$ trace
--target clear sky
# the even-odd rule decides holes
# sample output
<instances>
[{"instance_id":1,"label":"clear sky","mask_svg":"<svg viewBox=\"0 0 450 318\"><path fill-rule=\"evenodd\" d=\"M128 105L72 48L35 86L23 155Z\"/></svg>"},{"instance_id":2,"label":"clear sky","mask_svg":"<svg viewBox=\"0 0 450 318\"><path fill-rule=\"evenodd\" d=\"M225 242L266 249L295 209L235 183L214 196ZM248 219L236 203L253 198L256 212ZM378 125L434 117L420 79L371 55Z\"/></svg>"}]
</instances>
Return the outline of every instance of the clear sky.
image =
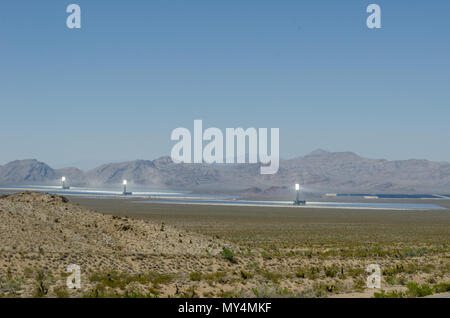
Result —
<instances>
[{"instance_id":1,"label":"clear sky","mask_svg":"<svg viewBox=\"0 0 450 318\"><path fill-rule=\"evenodd\" d=\"M75 165L85 169L106 162L139 159L152 159L169 154L174 143L170 139L171 130L178 127L193 129L193 119L203 119L204 127L280 127L280 154L283 159L304 155L317 148L333 151L352 151L367 157L393 159L421 158L450 162L450 0L345 1L325 0L184 0L80 1L44 0L38 1L2 0L0 4L0 165L15 159L35 158L56 167ZM375 2L382 7L382 30L369 30L366 25L366 6ZM82 11L82 29L73 31L66 27L66 6L72 3L80 4Z\"/></svg>"}]
</instances>

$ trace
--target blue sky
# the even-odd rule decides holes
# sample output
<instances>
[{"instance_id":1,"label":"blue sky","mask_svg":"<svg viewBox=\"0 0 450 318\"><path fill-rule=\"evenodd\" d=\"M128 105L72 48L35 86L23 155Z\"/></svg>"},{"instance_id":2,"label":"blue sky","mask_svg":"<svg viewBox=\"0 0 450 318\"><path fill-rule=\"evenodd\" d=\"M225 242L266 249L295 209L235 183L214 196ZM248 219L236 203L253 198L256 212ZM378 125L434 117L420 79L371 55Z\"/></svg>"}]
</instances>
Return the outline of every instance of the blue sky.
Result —
<instances>
[{"instance_id":1,"label":"blue sky","mask_svg":"<svg viewBox=\"0 0 450 318\"><path fill-rule=\"evenodd\" d=\"M229 0L75 1L47 0L37 1L3 0L0 6L0 133L2 139L0 165L15 159L36 158L55 167L75 165L85 169L106 162L138 159L152 159L169 154L174 143L170 139L171 130L178 127L193 128L193 119L203 119L204 127L280 127L280 154L283 159L304 155L317 148L333 151L353 151L366 157L396 159L421 158L439 161L450 161L450 25L449 20L450 2L446 0L420 1L369 1ZM375 2L382 7L382 30L369 30L366 26L366 6ZM66 6L72 3L80 4L82 11L82 30L71 30L66 27Z\"/></svg>"}]
</instances>

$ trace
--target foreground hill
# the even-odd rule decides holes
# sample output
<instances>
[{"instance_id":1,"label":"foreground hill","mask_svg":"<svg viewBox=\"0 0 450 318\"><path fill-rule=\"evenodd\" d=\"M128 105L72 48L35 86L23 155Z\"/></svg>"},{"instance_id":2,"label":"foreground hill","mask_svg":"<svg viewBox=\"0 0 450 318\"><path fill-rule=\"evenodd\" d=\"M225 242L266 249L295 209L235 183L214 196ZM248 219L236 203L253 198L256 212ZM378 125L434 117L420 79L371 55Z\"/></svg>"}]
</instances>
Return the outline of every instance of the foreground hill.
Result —
<instances>
[{"instance_id":1,"label":"foreground hill","mask_svg":"<svg viewBox=\"0 0 450 318\"><path fill-rule=\"evenodd\" d=\"M96 280L88 280L88 276L99 272L143 273L152 273L157 277L182 272L195 265L198 257L213 257L219 253L226 244L220 240L185 232L163 224L158 224L142 220L135 220L124 217L107 216L71 203L63 197L48 194L30 193L21 193L0 198L0 294L5 293L10 296L53 296L58 292L54 288L65 288L65 269L70 264L76 264L80 266L84 275L82 279L87 285L83 290L89 292L90 283ZM10 282L13 277L19 278L15 285ZM39 290L39 284L43 285L44 290ZM165 260L160 259L164 255Z\"/></svg>"},{"instance_id":2,"label":"foreground hill","mask_svg":"<svg viewBox=\"0 0 450 318\"><path fill-rule=\"evenodd\" d=\"M59 178L63 175L67 176L73 185L104 186L119 186L122 179L129 179L131 187L142 186L178 190L183 189L214 192L234 192L246 189L256 189L265 195L269 195L273 192L279 195L281 187L285 193L291 191L290 185L300 181L306 189L313 191L334 192L406 193L450 193L450 163L419 160L390 161L381 159L367 159L350 152L330 152L318 150L305 156L290 160L281 160L279 172L275 175L260 175L259 164L217 165L174 164L168 156L155 160L139 160L127 162L106 164L86 172L73 168L55 170L43 163L33 160L15 161L0 167L0 184L57 183Z\"/></svg>"}]
</instances>

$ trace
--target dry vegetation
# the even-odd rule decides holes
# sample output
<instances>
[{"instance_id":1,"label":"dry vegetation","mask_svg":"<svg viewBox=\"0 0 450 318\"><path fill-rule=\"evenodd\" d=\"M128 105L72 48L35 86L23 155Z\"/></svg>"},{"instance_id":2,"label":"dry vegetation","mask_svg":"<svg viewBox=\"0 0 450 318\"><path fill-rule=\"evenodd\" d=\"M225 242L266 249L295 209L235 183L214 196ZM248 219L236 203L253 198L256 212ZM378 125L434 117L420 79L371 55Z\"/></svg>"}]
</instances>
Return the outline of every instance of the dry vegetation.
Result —
<instances>
[{"instance_id":1,"label":"dry vegetation","mask_svg":"<svg viewBox=\"0 0 450 318\"><path fill-rule=\"evenodd\" d=\"M81 205L71 203L58 196L30 194L21 194L0 199L0 294L4 296L87 297L328 297L350 295L373 297L419 297L431 294L448 292L450 288L450 211L362 211L193 206L152 204L127 200L89 199L76 199ZM73 262L82 268L82 290L65 289L65 267ZM382 291L366 290L366 266L373 263L382 267ZM95 213L81 206L87 206L102 213Z\"/></svg>"}]
</instances>

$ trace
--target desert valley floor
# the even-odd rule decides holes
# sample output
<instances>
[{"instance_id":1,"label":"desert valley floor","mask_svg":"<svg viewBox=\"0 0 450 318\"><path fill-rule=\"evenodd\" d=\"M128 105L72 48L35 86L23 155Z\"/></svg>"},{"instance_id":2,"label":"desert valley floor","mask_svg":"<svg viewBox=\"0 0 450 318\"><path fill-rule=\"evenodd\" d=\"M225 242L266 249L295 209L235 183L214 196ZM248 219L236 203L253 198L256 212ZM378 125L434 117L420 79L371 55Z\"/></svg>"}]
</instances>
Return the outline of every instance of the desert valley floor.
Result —
<instances>
[{"instance_id":1,"label":"desert valley floor","mask_svg":"<svg viewBox=\"0 0 450 318\"><path fill-rule=\"evenodd\" d=\"M0 295L4 297L419 297L450 292L450 210L422 211L396 211L264 208L151 204L128 199L66 198L51 194L20 193L0 197ZM373 290L366 287L366 267L370 264L378 264L382 272L382 288ZM68 289L66 267L71 264L78 264L81 270L81 289ZM432 203L450 208L450 200L437 200Z\"/></svg>"}]
</instances>

